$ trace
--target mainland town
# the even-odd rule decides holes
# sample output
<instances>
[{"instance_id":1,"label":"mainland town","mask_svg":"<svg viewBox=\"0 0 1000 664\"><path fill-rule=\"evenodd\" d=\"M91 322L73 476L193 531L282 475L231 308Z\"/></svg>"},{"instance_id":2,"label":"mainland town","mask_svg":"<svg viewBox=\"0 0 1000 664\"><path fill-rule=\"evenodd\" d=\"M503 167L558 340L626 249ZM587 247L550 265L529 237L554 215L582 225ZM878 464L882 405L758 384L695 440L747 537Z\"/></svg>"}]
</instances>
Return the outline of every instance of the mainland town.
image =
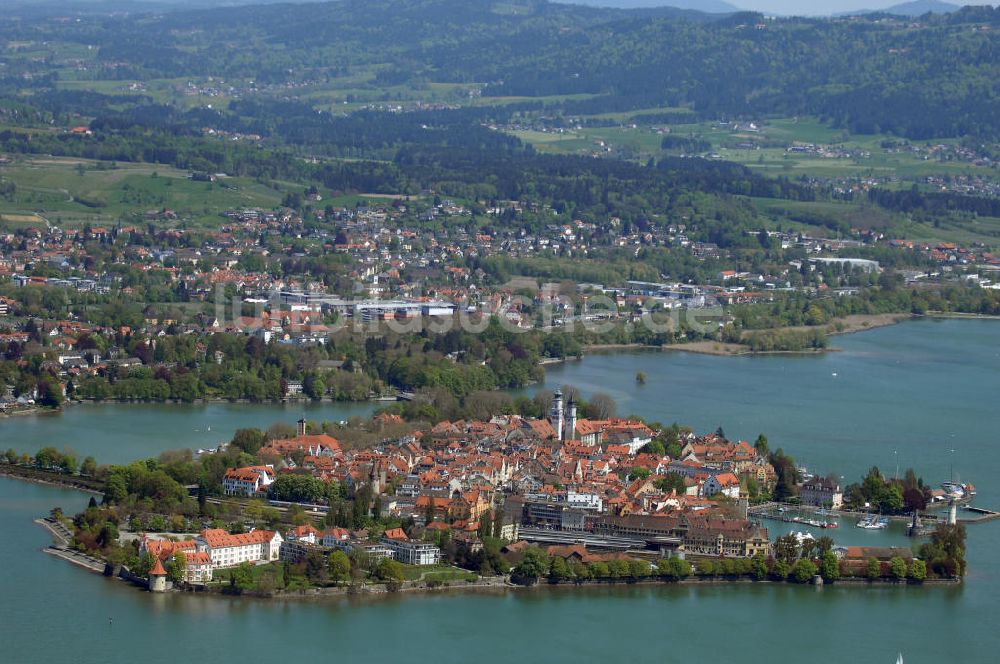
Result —
<instances>
[{"instance_id":1,"label":"mainland town","mask_svg":"<svg viewBox=\"0 0 1000 664\"><path fill-rule=\"evenodd\" d=\"M569 220L553 209L530 201L480 201L471 207L435 197L319 209L324 196L312 188L276 210L230 209L218 230L187 228L170 209L150 210L141 223L75 228L24 226L0 236L0 393L0 412L16 412L70 400L244 399L253 401L304 398L347 400L397 396L421 385L364 364L357 348L384 323L396 323L399 333L420 333L430 321L498 319L509 331L544 333L546 337L525 345L532 361L555 361L579 355L585 345L686 345L710 352L812 351L826 347L826 335L927 312L995 313L1000 260L984 244L925 243L896 239L864 229L846 229L843 239L777 231L752 231L712 243L704 227L652 218L638 225L611 218L600 223ZM317 355L279 372L238 380L229 375L247 336L268 347L272 340L290 356ZM540 377L534 362L513 376L496 367L484 387L518 387ZM452 343L443 354L458 364L489 358L480 353L470 357ZM545 279L547 260L556 272L574 272L574 279ZM616 256L646 261L642 269L616 262ZM345 328L357 333L349 344L341 341Z\"/></svg>"}]
</instances>

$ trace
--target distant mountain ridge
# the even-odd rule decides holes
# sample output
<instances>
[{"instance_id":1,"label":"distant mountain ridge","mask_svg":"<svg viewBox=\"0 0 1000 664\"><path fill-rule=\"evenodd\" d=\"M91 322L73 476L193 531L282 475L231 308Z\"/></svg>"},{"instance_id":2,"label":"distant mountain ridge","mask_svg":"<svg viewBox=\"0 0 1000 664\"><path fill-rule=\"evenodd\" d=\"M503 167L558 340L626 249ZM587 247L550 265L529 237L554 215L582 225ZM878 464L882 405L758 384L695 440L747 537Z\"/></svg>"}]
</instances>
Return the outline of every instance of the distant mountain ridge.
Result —
<instances>
[{"instance_id":1,"label":"distant mountain ridge","mask_svg":"<svg viewBox=\"0 0 1000 664\"><path fill-rule=\"evenodd\" d=\"M917 26L904 16L886 20L883 13L850 21L821 18L779 18L761 23L754 13L712 14L673 8L617 9L552 3L545 0L343 0L313 4L275 4L149 13L128 12L91 22L5 20L11 13L0 14L0 44L44 39L70 44L86 43L98 49L90 68L97 80L135 80L213 78L297 91L347 77L369 81L374 90L425 89L431 83L453 86L457 98L466 94L540 107L555 104L568 117L668 108L705 118L750 118L811 115L854 133L890 133L915 139L972 135L1000 139L999 90L1000 9L982 6L922 18ZM37 79L38 103L61 108L70 103L93 114L97 104L113 110L118 98L91 92L86 98ZM244 117L284 117L281 111L258 112L248 106L263 103L255 95L234 101ZM34 79L0 75L0 83L16 93ZM175 111L150 102L134 111L158 117ZM26 72L37 66L14 53L7 57ZM254 126L240 131L264 135L269 128ZM294 122L288 135L307 131ZM337 87L332 95L354 96ZM217 120L210 116L199 126L209 126Z\"/></svg>"},{"instance_id":2,"label":"distant mountain ridge","mask_svg":"<svg viewBox=\"0 0 1000 664\"><path fill-rule=\"evenodd\" d=\"M29 10L33 14L56 14L62 11L93 13L128 11L151 11L232 8L256 5L325 3L331 0L5 0L5 6L10 9ZM560 4L613 9L671 9L708 14L728 14L763 11L754 6L754 0L737 0L741 7L722 0L551 0ZM831 16L841 16L883 13L904 16L920 16L929 12L941 14L951 13L960 9L961 5L935 0L913 0L882 9L865 9L832 13Z\"/></svg>"},{"instance_id":3,"label":"distant mountain ridge","mask_svg":"<svg viewBox=\"0 0 1000 664\"><path fill-rule=\"evenodd\" d=\"M701 12L711 14L727 14L740 12L744 10L722 0L555 0L562 4L572 4L622 9L670 8Z\"/></svg>"},{"instance_id":4,"label":"distant mountain ridge","mask_svg":"<svg viewBox=\"0 0 1000 664\"><path fill-rule=\"evenodd\" d=\"M938 13L950 13L959 10L962 6L936 0L912 0L914 1L898 4L884 10L887 13L909 16L917 16L925 14L929 12Z\"/></svg>"},{"instance_id":5,"label":"distant mountain ridge","mask_svg":"<svg viewBox=\"0 0 1000 664\"><path fill-rule=\"evenodd\" d=\"M963 6L936 0L913 0L909 2L902 3L878 10L862 10L838 13L839 16L879 13L913 17L924 15L928 13L946 14L958 11Z\"/></svg>"}]
</instances>

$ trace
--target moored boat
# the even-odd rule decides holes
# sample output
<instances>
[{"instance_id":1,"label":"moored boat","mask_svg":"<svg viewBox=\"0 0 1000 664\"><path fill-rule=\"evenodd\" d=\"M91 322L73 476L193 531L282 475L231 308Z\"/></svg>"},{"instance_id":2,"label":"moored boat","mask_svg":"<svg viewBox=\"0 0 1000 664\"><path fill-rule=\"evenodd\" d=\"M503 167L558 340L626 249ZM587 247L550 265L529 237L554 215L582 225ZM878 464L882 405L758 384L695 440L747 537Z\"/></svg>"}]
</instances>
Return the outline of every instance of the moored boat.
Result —
<instances>
[{"instance_id":1,"label":"moored boat","mask_svg":"<svg viewBox=\"0 0 1000 664\"><path fill-rule=\"evenodd\" d=\"M857 527L865 529L885 529L888 525L888 518L875 515L869 515L857 523Z\"/></svg>"}]
</instances>

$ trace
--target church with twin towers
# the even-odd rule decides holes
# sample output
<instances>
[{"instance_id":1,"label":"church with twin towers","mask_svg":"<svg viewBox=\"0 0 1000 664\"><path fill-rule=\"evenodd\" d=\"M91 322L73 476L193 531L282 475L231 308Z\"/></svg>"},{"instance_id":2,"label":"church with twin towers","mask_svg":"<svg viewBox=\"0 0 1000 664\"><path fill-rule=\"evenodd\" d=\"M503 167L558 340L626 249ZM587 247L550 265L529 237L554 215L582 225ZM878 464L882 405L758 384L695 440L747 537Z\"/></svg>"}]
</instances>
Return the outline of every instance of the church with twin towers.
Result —
<instances>
[{"instance_id":1,"label":"church with twin towers","mask_svg":"<svg viewBox=\"0 0 1000 664\"><path fill-rule=\"evenodd\" d=\"M555 430L556 434L558 440L563 441L575 439L577 420L577 407L572 394L564 410L563 396L562 391L558 389L554 393L550 416L550 422Z\"/></svg>"}]
</instances>

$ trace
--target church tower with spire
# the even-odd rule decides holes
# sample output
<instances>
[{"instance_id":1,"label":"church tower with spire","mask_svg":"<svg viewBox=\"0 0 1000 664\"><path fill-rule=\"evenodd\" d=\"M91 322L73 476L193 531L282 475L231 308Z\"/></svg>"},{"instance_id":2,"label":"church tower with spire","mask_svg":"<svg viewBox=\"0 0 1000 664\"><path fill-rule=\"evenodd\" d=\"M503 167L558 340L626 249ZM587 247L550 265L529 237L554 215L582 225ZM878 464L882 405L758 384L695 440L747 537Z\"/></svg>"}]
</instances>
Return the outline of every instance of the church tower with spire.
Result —
<instances>
[{"instance_id":1,"label":"church tower with spire","mask_svg":"<svg viewBox=\"0 0 1000 664\"><path fill-rule=\"evenodd\" d=\"M562 439L565 440L572 440L576 438L577 408L574 397L571 395L568 403L566 421Z\"/></svg>"},{"instance_id":2,"label":"church tower with spire","mask_svg":"<svg viewBox=\"0 0 1000 664\"><path fill-rule=\"evenodd\" d=\"M564 421L563 408L563 396L561 390L557 389L554 394L550 416L550 421L556 432L556 436L559 441L563 440Z\"/></svg>"}]
</instances>

